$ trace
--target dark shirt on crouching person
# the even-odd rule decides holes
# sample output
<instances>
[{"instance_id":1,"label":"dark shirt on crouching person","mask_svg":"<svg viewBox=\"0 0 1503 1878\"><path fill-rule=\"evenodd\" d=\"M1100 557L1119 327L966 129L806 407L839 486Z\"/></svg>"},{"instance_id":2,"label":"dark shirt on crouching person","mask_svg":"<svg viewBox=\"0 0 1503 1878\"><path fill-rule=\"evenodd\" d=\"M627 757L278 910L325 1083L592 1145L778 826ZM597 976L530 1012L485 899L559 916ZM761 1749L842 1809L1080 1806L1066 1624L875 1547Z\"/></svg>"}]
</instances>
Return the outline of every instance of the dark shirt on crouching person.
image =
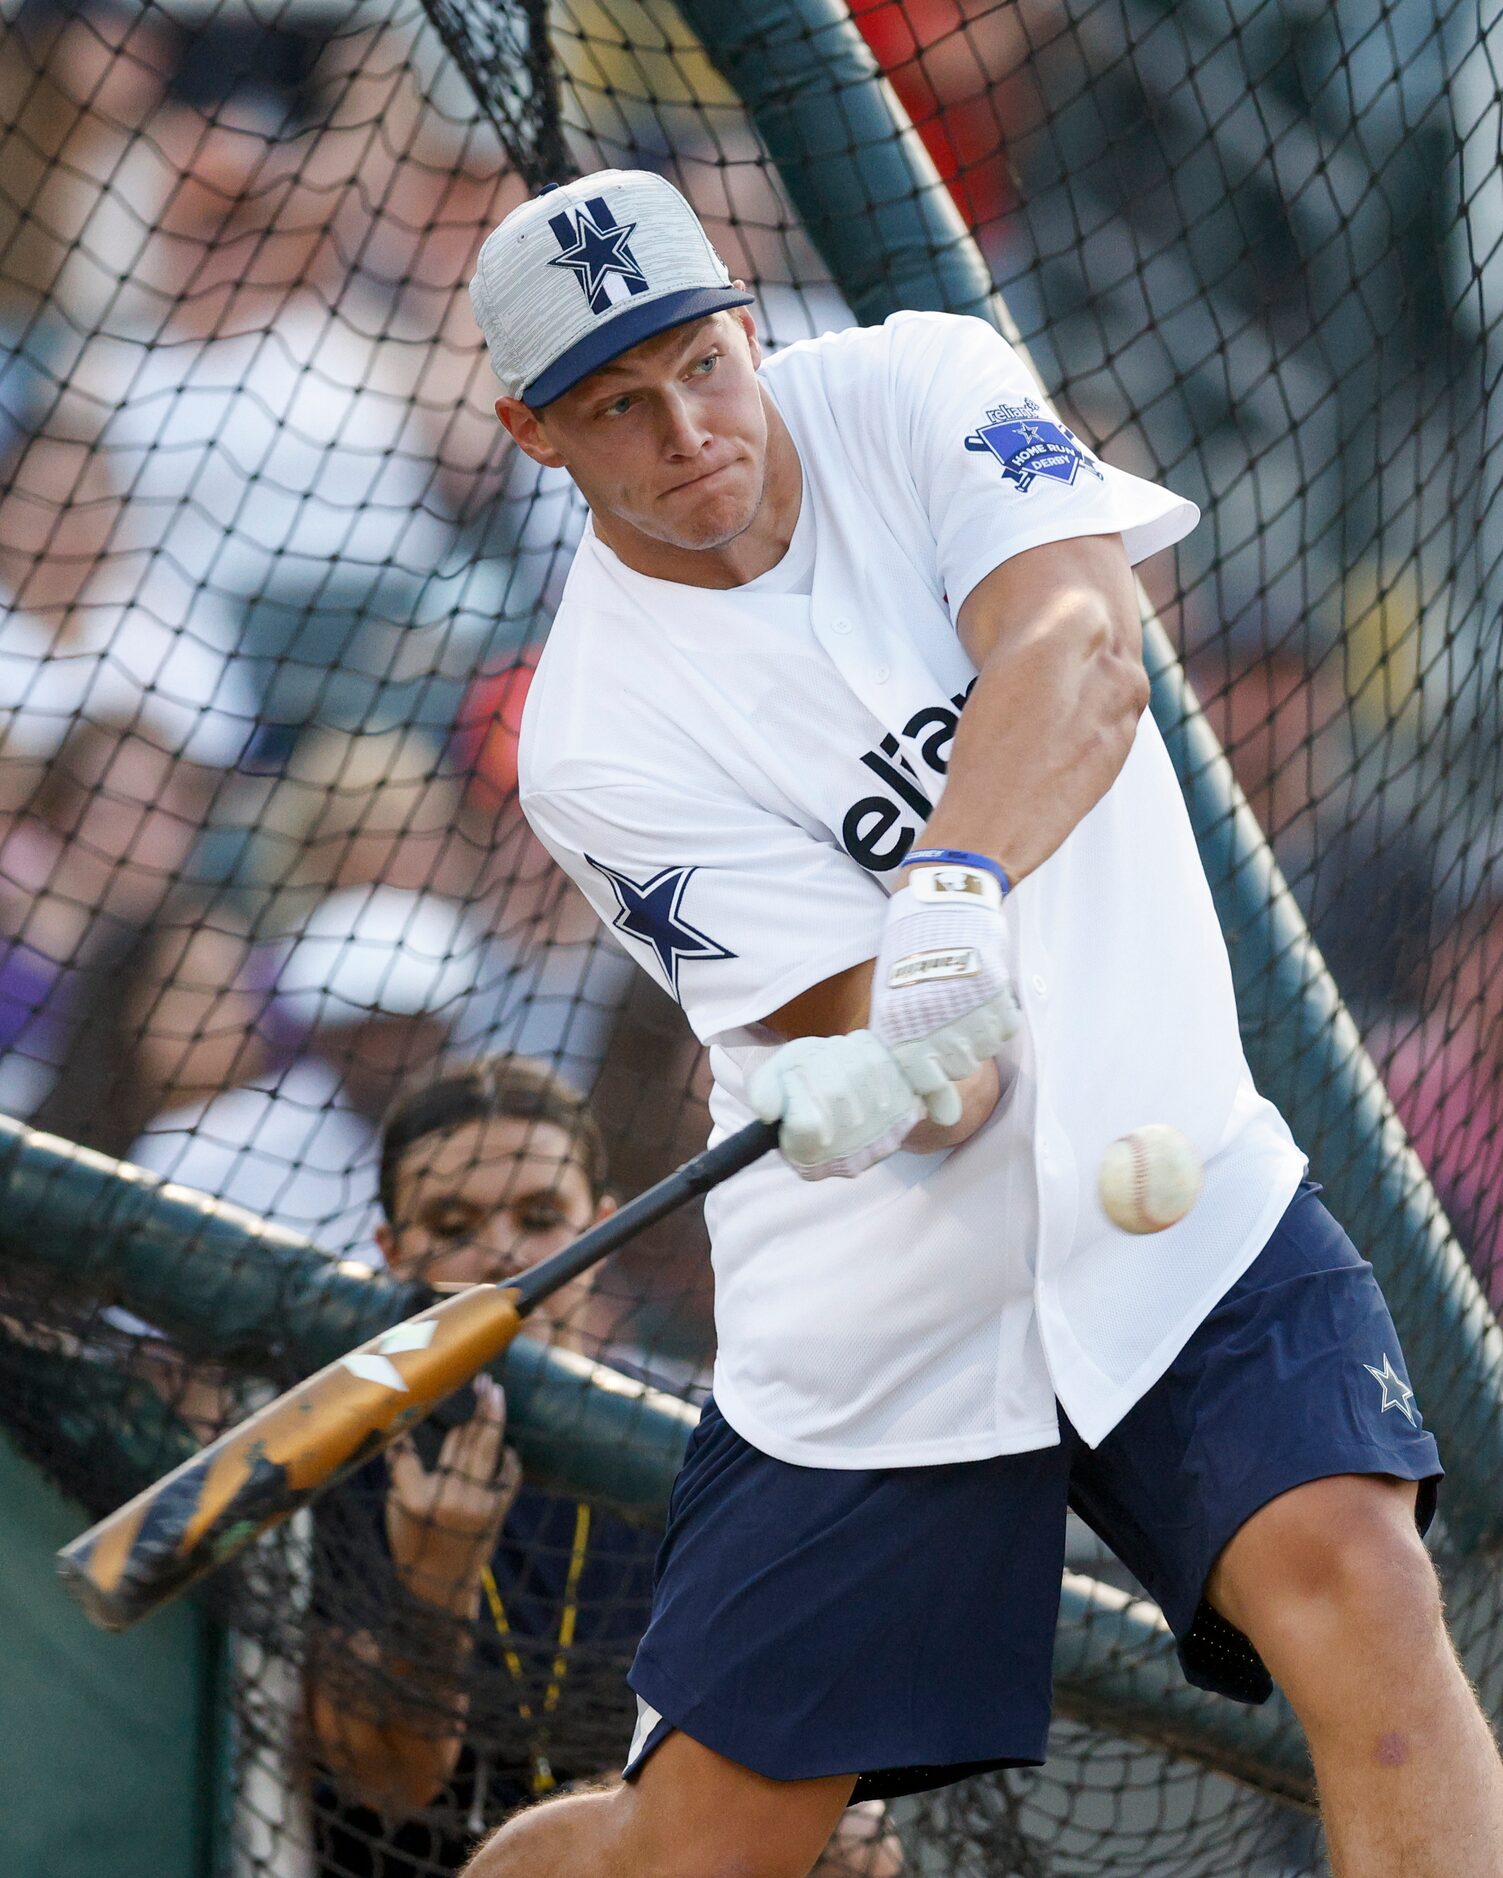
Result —
<instances>
[{"instance_id":1,"label":"dark shirt on crouching person","mask_svg":"<svg viewBox=\"0 0 1503 1878\"><path fill-rule=\"evenodd\" d=\"M387 1639L388 1662L417 1659L424 1668L409 1677L352 1662L347 1703L379 1712L384 1697L411 1710L426 1699L436 1733L457 1679L468 1701L463 1740L451 1777L430 1802L399 1818L349 1796L325 1772L314 1783L314 1831L321 1878L434 1878L459 1871L479 1835L526 1800L619 1765L634 1719L634 1703L624 1679L649 1609L657 1537L585 1502L523 1486L512 1506L484 1579L482 1604L466 1645L456 1647L455 1620L430 1610L405 1591L392 1567L385 1534L386 1466L377 1460L323 1499L316 1514L315 1621ZM468 1660L453 1678L442 1673L468 1647Z\"/></svg>"}]
</instances>

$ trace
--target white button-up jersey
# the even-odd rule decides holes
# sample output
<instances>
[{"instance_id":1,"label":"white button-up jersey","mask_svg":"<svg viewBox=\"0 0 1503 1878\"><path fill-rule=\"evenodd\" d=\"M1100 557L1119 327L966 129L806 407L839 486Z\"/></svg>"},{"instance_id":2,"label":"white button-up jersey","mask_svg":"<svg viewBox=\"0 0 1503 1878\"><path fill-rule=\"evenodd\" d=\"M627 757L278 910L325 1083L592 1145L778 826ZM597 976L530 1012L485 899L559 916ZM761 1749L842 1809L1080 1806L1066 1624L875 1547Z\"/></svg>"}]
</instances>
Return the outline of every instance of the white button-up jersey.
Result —
<instances>
[{"instance_id":1,"label":"white button-up jersey","mask_svg":"<svg viewBox=\"0 0 1503 1878\"><path fill-rule=\"evenodd\" d=\"M716 1137L749 1121L744 1079L779 1041L761 1022L798 992L876 954L888 887L942 790L957 719L975 674L953 627L961 603L991 568L1041 542L1119 532L1134 562L1182 537L1198 519L1193 504L1097 461L1051 410L1019 356L982 321L938 314L906 315L793 346L765 363L762 379L791 430L803 466L804 509L789 560L813 544L812 579L714 591L643 577L586 533L526 706L520 757L522 805L534 829L630 954L677 998L710 1053ZM1023 1015L1012 1096L971 1140L945 1155L897 1154L850 1181L803 1182L774 1154L724 1185L707 1202L716 1284L716 1399L730 1424L762 1451L794 1463L854 1468L951 1462L1055 1444L1057 1398L1087 1442L1098 1443L1159 1376L1265 1243L1305 1167L1279 1113L1255 1092L1241 1047L1227 957L1180 791L1156 725L1145 715L1122 774L1063 844L1004 904ZM1110 1140L1151 1120L1181 1128L1207 1162L1204 1196L1183 1222L1136 1238L1111 1227L1095 1200L1096 1167Z\"/></svg>"}]
</instances>

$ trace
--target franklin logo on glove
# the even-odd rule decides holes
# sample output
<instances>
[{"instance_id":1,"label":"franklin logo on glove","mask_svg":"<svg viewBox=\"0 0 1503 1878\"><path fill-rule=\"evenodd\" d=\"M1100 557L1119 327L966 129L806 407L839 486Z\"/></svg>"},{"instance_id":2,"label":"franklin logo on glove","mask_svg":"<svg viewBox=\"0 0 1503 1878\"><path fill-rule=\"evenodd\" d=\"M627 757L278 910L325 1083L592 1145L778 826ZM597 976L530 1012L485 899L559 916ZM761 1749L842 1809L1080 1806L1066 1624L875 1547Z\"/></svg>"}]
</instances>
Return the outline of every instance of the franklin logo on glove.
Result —
<instances>
[{"instance_id":1,"label":"franklin logo on glove","mask_svg":"<svg viewBox=\"0 0 1503 1878\"><path fill-rule=\"evenodd\" d=\"M978 976L981 969L980 957L973 947L961 950L946 950L915 954L894 963L887 977L888 986L895 988L920 981Z\"/></svg>"}]
</instances>

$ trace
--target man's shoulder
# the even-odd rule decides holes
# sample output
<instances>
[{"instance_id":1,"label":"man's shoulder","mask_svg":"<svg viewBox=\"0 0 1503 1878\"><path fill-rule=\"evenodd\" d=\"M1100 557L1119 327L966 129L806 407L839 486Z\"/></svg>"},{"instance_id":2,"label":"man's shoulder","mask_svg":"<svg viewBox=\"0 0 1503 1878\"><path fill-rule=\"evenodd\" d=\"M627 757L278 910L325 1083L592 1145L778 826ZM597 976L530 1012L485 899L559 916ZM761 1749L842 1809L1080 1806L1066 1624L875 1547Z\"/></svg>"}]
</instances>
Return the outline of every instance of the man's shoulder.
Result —
<instances>
[{"instance_id":1,"label":"man's shoulder","mask_svg":"<svg viewBox=\"0 0 1503 1878\"><path fill-rule=\"evenodd\" d=\"M875 326L852 326L794 342L766 358L760 370L776 392L821 380L833 387L865 387L916 360L934 361L952 349L963 352L980 341L998 344L998 336L987 323L972 316L937 311L902 310Z\"/></svg>"}]
</instances>

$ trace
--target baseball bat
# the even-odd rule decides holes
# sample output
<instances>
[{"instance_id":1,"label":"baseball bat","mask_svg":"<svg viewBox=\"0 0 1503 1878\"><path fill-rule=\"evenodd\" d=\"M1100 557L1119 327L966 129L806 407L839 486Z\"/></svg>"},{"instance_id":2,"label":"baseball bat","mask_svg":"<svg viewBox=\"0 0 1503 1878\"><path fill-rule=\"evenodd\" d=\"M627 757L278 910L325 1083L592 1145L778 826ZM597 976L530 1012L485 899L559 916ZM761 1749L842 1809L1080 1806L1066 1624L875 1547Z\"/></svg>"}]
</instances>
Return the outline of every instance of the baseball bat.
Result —
<instances>
[{"instance_id":1,"label":"baseball bat","mask_svg":"<svg viewBox=\"0 0 1503 1878\"><path fill-rule=\"evenodd\" d=\"M390 1328L280 1396L78 1537L58 1554L58 1570L91 1619L106 1630L124 1630L175 1597L335 1482L369 1460L502 1353L535 1306L647 1227L752 1163L777 1142L777 1127L757 1121L698 1155L565 1248L512 1282L471 1286Z\"/></svg>"}]
</instances>

